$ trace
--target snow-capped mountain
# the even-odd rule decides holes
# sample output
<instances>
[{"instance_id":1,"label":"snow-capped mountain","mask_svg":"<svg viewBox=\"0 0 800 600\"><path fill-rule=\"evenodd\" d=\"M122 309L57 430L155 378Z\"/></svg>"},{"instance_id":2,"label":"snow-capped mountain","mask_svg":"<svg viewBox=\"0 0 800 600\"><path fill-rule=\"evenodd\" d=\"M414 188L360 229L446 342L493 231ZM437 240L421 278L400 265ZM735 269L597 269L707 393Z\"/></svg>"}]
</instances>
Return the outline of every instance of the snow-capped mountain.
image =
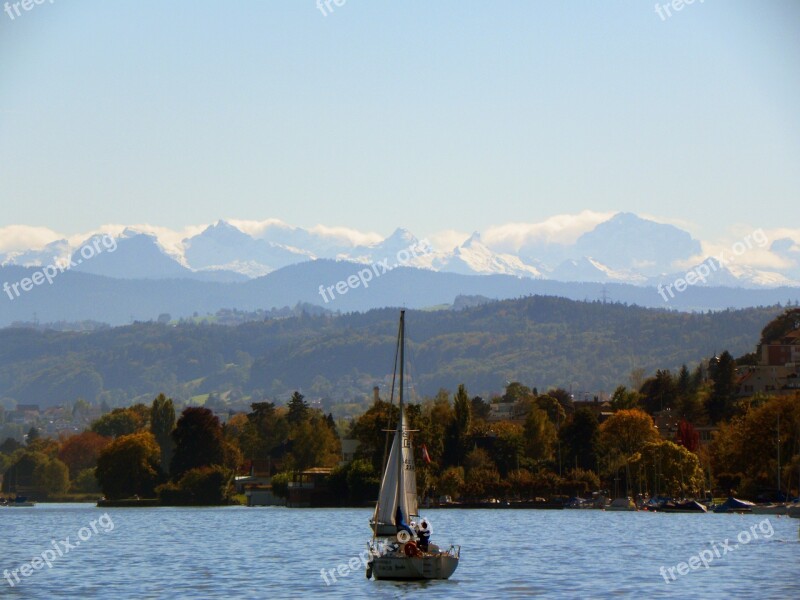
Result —
<instances>
[{"instance_id":1,"label":"snow-capped mountain","mask_svg":"<svg viewBox=\"0 0 800 600\"><path fill-rule=\"evenodd\" d=\"M65 260L70 256L71 250L68 240L61 239L50 243L40 249L9 253L0 258L0 264L4 265L13 265L26 267L35 266L42 266L60 263Z\"/></svg>"},{"instance_id":2,"label":"snow-capped mountain","mask_svg":"<svg viewBox=\"0 0 800 600\"><path fill-rule=\"evenodd\" d=\"M684 261L701 253L701 244L688 233L672 225L654 222L630 213L619 213L579 237L572 252L572 258L583 257L590 257L613 270L622 272L629 271L644 275L653 276L670 271L675 263Z\"/></svg>"},{"instance_id":3,"label":"snow-capped mountain","mask_svg":"<svg viewBox=\"0 0 800 600\"><path fill-rule=\"evenodd\" d=\"M549 274L550 278L562 281L595 282L603 283L608 282L642 284L646 282L646 277L638 273L613 269L597 260L591 257L583 257L576 259L569 259L563 262Z\"/></svg>"},{"instance_id":4,"label":"snow-capped mountain","mask_svg":"<svg viewBox=\"0 0 800 600\"><path fill-rule=\"evenodd\" d=\"M96 235L74 246L62 239L37 249L9 252L0 258L1 265L35 267L72 259L75 270L118 279L162 279L169 278L223 281L240 281L257 278L293 265L319 259L405 266L444 272L473 275L497 274L561 281L666 285L686 275L686 265L712 264L704 258L700 242L678 227L649 220L630 213L618 213L569 242L524 241L513 252L485 243L477 231L456 246L435 247L401 227L384 239L343 227L318 226L307 230L272 219L264 222L218 221L192 236L179 236L156 229L127 228L121 233ZM753 247L749 265L742 259L711 270L704 285L759 288L800 285L800 243L786 236L773 241L770 247Z\"/></svg>"},{"instance_id":5,"label":"snow-capped mountain","mask_svg":"<svg viewBox=\"0 0 800 600\"><path fill-rule=\"evenodd\" d=\"M738 287L755 289L760 288L774 288L786 286L792 287L800 286L800 282L780 273L758 269L749 266L732 264L731 263L723 265L718 259L711 257L684 271L671 273L648 279L647 284L665 286L673 284L680 279L693 281L690 285L705 287Z\"/></svg>"},{"instance_id":6,"label":"snow-capped mountain","mask_svg":"<svg viewBox=\"0 0 800 600\"><path fill-rule=\"evenodd\" d=\"M496 253L483 244L479 232L474 232L465 242L448 253L441 253L434 262L434 267L438 270L463 274L502 274L538 278L542 277L542 273L534 267L523 262L518 256Z\"/></svg>"},{"instance_id":7,"label":"snow-capped mountain","mask_svg":"<svg viewBox=\"0 0 800 600\"><path fill-rule=\"evenodd\" d=\"M242 273L250 277L261 276L288 265L316 258L311 252L289 247L263 239L255 239L228 223L221 220L205 229L201 234L184 240L184 256L187 264L196 269L222 269Z\"/></svg>"}]
</instances>

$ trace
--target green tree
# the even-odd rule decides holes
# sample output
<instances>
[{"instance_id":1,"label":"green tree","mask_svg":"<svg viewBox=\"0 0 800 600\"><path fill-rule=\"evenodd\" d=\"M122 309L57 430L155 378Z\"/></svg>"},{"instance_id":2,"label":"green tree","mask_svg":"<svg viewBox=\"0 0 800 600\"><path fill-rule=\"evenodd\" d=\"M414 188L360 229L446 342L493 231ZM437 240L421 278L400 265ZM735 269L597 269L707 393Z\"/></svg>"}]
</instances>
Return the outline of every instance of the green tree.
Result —
<instances>
[{"instance_id":1,"label":"green tree","mask_svg":"<svg viewBox=\"0 0 800 600\"><path fill-rule=\"evenodd\" d=\"M304 396L297 391L295 391L288 405L288 420L291 425L296 425L306 420L309 412L308 404L304 400Z\"/></svg>"},{"instance_id":2,"label":"green tree","mask_svg":"<svg viewBox=\"0 0 800 600\"><path fill-rule=\"evenodd\" d=\"M576 465L583 470L595 469L597 465L596 449L599 426L598 420L594 412L587 408L581 408L576 411L571 420L562 427L559 433L564 449L566 465Z\"/></svg>"},{"instance_id":3,"label":"green tree","mask_svg":"<svg viewBox=\"0 0 800 600\"><path fill-rule=\"evenodd\" d=\"M525 421L524 429L525 451L526 456L531 459L537 461L546 461L552 458L553 446L556 440L556 429L544 410L534 407L530 411Z\"/></svg>"},{"instance_id":4,"label":"green tree","mask_svg":"<svg viewBox=\"0 0 800 600\"><path fill-rule=\"evenodd\" d=\"M182 413L172 433L175 449L170 465L170 475L173 480L179 480L181 476L189 470L207 466L224 465L224 443L221 426L218 418L209 410L202 407L188 407Z\"/></svg>"},{"instance_id":5,"label":"green tree","mask_svg":"<svg viewBox=\"0 0 800 600\"><path fill-rule=\"evenodd\" d=\"M380 400L374 404L354 422L348 437L359 441L357 458L366 458L372 461L375 469L380 472L382 468L382 462L387 440L387 429L393 429L396 425L399 414L398 407Z\"/></svg>"},{"instance_id":6,"label":"green tree","mask_svg":"<svg viewBox=\"0 0 800 600\"><path fill-rule=\"evenodd\" d=\"M174 442L171 434L175 427L176 417L175 411L172 399L167 397L162 393L157 396L153 401L150 412L150 431L154 436L161 450L161 457L160 464L163 472L168 472L170 463L174 452Z\"/></svg>"},{"instance_id":7,"label":"green tree","mask_svg":"<svg viewBox=\"0 0 800 600\"><path fill-rule=\"evenodd\" d=\"M646 410L651 414L662 410L674 408L676 401L676 387L674 379L669 370L663 370L659 369L654 377L647 379L642 386L640 390Z\"/></svg>"},{"instance_id":8,"label":"green tree","mask_svg":"<svg viewBox=\"0 0 800 600\"><path fill-rule=\"evenodd\" d=\"M17 493L21 490L30 489L37 487L34 478L34 474L37 469L51 460L50 456L44 452L30 448L17 450L11 457L11 465L6 471L2 479L2 491L7 494L12 493Z\"/></svg>"},{"instance_id":9,"label":"green tree","mask_svg":"<svg viewBox=\"0 0 800 600\"><path fill-rule=\"evenodd\" d=\"M614 390L610 403L612 407L615 411L631 409L637 408L639 405L639 393L635 391L629 391L625 386L621 385Z\"/></svg>"},{"instance_id":10,"label":"green tree","mask_svg":"<svg viewBox=\"0 0 800 600\"><path fill-rule=\"evenodd\" d=\"M526 401L535 398L530 388L516 381L507 384L505 393L502 397L502 402L516 403Z\"/></svg>"},{"instance_id":11,"label":"green tree","mask_svg":"<svg viewBox=\"0 0 800 600\"><path fill-rule=\"evenodd\" d=\"M454 397L453 410L453 419L451 423L450 432L448 436L448 441L451 451L451 463L460 464L466 454L469 435L471 430L472 417L471 410L471 402L464 385L460 384Z\"/></svg>"},{"instance_id":12,"label":"green tree","mask_svg":"<svg viewBox=\"0 0 800 600\"><path fill-rule=\"evenodd\" d=\"M371 462L367 460L362 459L351 462L348 466L346 478L349 502L355 505L362 505L366 502L374 500L378 497L380 486L380 479Z\"/></svg>"},{"instance_id":13,"label":"green tree","mask_svg":"<svg viewBox=\"0 0 800 600\"><path fill-rule=\"evenodd\" d=\"M69 471L66 465L61 461L57 459L50 459L45 462L38 464L33 473L33 482L35 486L49 495L60 495L65 493L69 487Z\"/></svg>"},{"instance_id":14,"label":"green tree","mask_svg":"<svg viewBox=\"0 0 800 600\"><path fill-rule=\"evenodd\" d=\"M135 433L146 428L150 412L149 408L142 404L138 404L127 408L121 408L115 409L92 423L91 430L100 435L114 439L118 437Z\"/></svg>"},{"instance_id":15,"label":"green tree","mask_svg":"<svg viewBox=\"0 0 800 600\"><path fill-rule=\"evenodd\" d=\"M554 425L558 426L565 421L566 415L565 409L558 400L546 393L545 395L541 395L536 398L536 406L540 409L545 411L549 419Z\"/></svg>"},{"instance_id":16,"label":"green tree","mask_svg":"<svg viewBox=\"0 0 800 600\"><path fill-rule=\"evenodd\" d=\"M440 496L451 496L453 499L459 497L464 484L464 478L465 476L463 467L451 467L444 470L438 480L436 488Z\"/></svg>"},{"instance_id":17,"label":"green tree","mask_svg":"<svg viewBox=\"0 0 800 600\"><path fill-rule=\"evenodd\" d=\"M35 442L40 439L41 436L39 430L35 427L32 426L29 430L26 436L26 441L29 446Z\"/></svg>"},{"instance_id":18,"label":"green tree","mask_svg":"<svg viewBox=\"0 0 800 600\"><path fill-rule=\"evenodd\" d=\"M471 399L471 412L474 419L484 421L488 420L491 414L491 404L483 400L482 396L476 396Z\"/></svg>"},{"instance_id":19,"label":"green tree","mask_svg":"<svg viewBox=\"0 0 800 600\"><path fill-rule=\"evenodd\" d=\"M709 364L709 373L713 383L711 394L707 401L706 409L712 423L716 423L729 416L733 413L733 404L736 388L735 382L736 374L736 367L734 359L728 351L724 351L719 357L712 358Z\"/></svg>"},{"instance_id":20,"label":"green tree","mask_svg":"<svg viewBox=\"0 0 800 600\"><path fill-rule=\"evenodd\" d=\"M704 488L704 473L697 456L684 447L667 440L657 440L646 443L631 463L633 472L651 472L654 478L658 478L658 490L677 497L698 496Z\"/></svg>"}]
</instances>

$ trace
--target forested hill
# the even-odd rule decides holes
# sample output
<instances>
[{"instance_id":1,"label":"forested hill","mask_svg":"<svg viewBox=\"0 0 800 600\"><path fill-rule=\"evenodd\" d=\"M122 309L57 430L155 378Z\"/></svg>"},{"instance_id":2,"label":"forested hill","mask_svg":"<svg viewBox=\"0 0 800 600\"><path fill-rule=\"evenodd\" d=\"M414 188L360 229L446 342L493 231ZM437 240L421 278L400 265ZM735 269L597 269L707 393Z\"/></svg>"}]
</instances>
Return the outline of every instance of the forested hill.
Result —
<instances>
[{"instance_id":1,"label":"forested hill","mask_svg":"<svg viewBox=\"0 0 800 600\"><path fill-rule=\"evenodd\" d=\"M236 327L205 324L170 325L147 323L83 333L62 333L24 329L0 329L0 398L47 406L72 402L80 397L95 402L105 400L111 406L153 397L162 390L180 402L212 391L239 403L264 397L281 398L295 388L309 396L344 400L369 394L373 385L386 383L392 370L399 310L382 309L339 316L307 316L247 323ZM736 356L753 350L763 327L783 310L779 307L753 308L712 313L692 314L598 302L587 303L552 297L535 296L486 304L458 311L407 312L408 351L416 393L431 395L441 386L452 390L463 381L471 393L489 395L500 390L508 380L518 380L541 389L556 386L593 392L610 390L626 381L632 369L643 368L647 375L658 368L677 368L683 363L691 364L726 349Z\"/></svg>"}]
</instances>

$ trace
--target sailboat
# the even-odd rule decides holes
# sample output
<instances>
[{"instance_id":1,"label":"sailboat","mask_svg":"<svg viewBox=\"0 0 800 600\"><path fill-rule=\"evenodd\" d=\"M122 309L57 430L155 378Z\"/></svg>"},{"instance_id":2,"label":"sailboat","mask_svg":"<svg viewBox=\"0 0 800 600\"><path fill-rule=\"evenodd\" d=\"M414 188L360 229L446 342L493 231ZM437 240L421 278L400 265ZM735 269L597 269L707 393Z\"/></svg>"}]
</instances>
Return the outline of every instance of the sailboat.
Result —
<instances>
[{"instance_id":1,"label":"sailboat","mask_svg":"<svg viewBox=\"0 0 800 600\"><path fill-rule=\"evenodd\" d=\"M448 579L456 570L460 557L460 546L451 545L446 551L427 541L430 531L424 519L420 519L417 500L416 477L411 434L404 409L404 373L405 311L401 311L398 337L399 353L399 417L382 479L379 497L371 523L373 536L369 545L370 559L367 566L367 578L373 577L377 580L403 580ZM417 531L410 524L414 519L422 525Z\"/></svg>"}]
</instances>

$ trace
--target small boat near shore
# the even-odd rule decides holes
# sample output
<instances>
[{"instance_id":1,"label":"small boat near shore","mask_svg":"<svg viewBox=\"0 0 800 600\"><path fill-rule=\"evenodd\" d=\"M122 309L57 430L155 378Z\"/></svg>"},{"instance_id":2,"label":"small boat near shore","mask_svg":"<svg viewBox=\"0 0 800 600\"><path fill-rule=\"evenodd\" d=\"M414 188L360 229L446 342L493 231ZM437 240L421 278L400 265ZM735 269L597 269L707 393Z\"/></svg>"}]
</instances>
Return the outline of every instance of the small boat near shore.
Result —
<instances>
[{"instance_id":1,"label":"small boat near shore","mask_svg":"<svg viewBox=\"0 0 800 600\"><path fill-rule=\"evenodd\" d=\"M789 509L789 505L785 503L772 503L770 504L758 504L752 507L752 514L779 515L786 515Z\"/></svg>"},{"instance_id":2,"label":"small boat near shore","mask_svg":"<svg viewBox=\"0 0 800 600\"><path fill-rule=\"evenodd\" d=\"M628 511L636 511L638 510L631 497L625 498L617 498L612 501L611 504L605 507L604 510L613 512Z\"/></svg>"},{"instance_id":3,"label":"small boat near shore","mask_svg":"<svg viewBox=\"0 0 800 600\"><path fill-rule=\"evenodd\" d=\"M741 514L753 512L753 507L756 506L753 502L737 499L730 496L724 503L714 508L714 513L734 513Z\"/></svg>"},{"instance_id":4,"label":"small boat near shore","mask_svg":"<svg viewBox=\"0 0 800 600\"><path fill-rule=\"evenodd\" d=\"M32 501L30 501L25 497L17 496L14 500L4 499L0 502L0 506L12 508L13 507L19 508L30 507L34 507L36 503Z\"/></svg>"},{"instance_id":5,"label":"small boat near shore","mask_svg":"<svg viewBox=\"0 0 800 600\"><path fill-rule=\"evenodd\" d=\"M708 511L706 506L695 500L688 500L680 502L669 501L665 502L656 509L657 512L674 513L707 513Z\"/></svg>"}]
</instances>

